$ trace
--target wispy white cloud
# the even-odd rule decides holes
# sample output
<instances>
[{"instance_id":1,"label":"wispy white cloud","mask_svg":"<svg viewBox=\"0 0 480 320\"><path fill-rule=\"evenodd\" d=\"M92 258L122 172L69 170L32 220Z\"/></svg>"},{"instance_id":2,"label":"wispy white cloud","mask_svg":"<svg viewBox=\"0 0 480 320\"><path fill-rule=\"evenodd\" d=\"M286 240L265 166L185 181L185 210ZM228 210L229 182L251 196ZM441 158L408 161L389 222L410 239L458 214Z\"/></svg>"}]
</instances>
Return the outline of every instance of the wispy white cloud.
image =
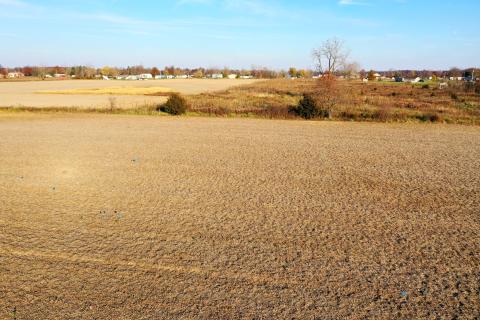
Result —
<instances>
[{"instance_id":1,"label":"wispy white cloud","mask_svg":"<svg viewBox=\"0 0 480 320\"><path fill-rule=\"evenodd\" d=\"M363 0L339 0L338 4L344 6L353 6L351 5L360 6L366 6L370 5L370 3Z\"/></svg>"},{"instance_id":2,"label":"wispy white cloud","mask_svg":"<svg viewBox=\"0 0 480 320\"><path fill-rule=\"evenodd\" d=\"M165 19L160 21L141 19L120 15L102 13L86 14L71 13L69 16L73 18L77 18L87 20L91 20L108 24L120 26L131 26L157 28L155 27L185 28L194 26L217 27L232 27L253 28L267 25L266 23L260 22L256 23L251 21L246 21L239 19L231 19L227 20L223 19L218 19L198 18L185 20L179 19ZM68 13L63 14L68 16Z\"/></svg>"},{"instance_id":3,"label":"wispy white cloud","mask_svg":"<svg viewBox=\"0 0 480 320\"><path fill-rule=\"evenodd\" d=\"M13 33L6 33L0 32L0 38L13 38L17 37L17 35Z\"/></svg>"},{"instance_id":4,"label":"wispy white cloud","mask_svg":"<svg viewBox=\"0 0 480 320\"><path fill-rule=\"evenodd\" d=\"M212 4L213 1L211 0L177 0L177 5L201 5Z\"/></svg>"},{"instance_id":5,"label":"wispy white cloud","mask_svg":"<svg viewBox=\"0 0 480 320\"><path fill-rule=\"evenodd\" d=\"M21 8L29 7L30 5L26 2L19 0L0 0L0 6L7 6Z\"/></svg>"},{"instance_id":6,"label":"wispy white cloud","mask_svg":"<svg viewBox=\"0 0 480 320\"><path fill-rule=\"evenodd\" d=\"M257 15L268 17L286 17L294 15L292 12L287 12L284 8L269 2L258 0L223 0L224 7L231 10L242 11Z\"/></svg>"}]
</instances>

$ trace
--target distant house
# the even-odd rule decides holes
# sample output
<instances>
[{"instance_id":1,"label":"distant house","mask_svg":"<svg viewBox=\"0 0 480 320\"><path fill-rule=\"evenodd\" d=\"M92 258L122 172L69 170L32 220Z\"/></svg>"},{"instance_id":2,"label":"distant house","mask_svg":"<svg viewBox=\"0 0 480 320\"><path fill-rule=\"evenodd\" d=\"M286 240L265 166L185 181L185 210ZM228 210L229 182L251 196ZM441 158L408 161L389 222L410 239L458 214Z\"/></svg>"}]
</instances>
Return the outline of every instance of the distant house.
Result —
<instances>
[{"instance_id":1,"label":"distant house","mask_svg":"<svg viewBox=\"0 0 480 320\"><path fill-rule=\"evenodd\" d=\"M237 74L230 74L226 77L229 79L236 79L237 78Z\"/></svg>"},{"instance_id":2,"label":"distant house","mask_svg":"<svg viewBox=\"0 0 480 320\"><path fill-rule=\"evenodd\" d=\"M178 75L177 74L176 79L187 79L188 77L188 75Z\"/></svg>"},{"instance_id":3,"label":"distant house","mask_svg":"<svg viewBox=\"0 0 480 320\"><path fill-rule=\"evenodd\" d=\"M411 80L412 83L418 83L422 81L423 80L419 77L414 78L416 79Z\"/></svg>"},{"instance_id":4,"label":"distant house","mask_svg":"<svg viewBox=\"0 0 480 320\"><path fill-rule=\"evenodd\" d=\"M65 78L66 76L66 74L57 73L53 75L55 78Z\"/></svg>"},{"instance_id":5,"label":"distant house","mask_svg":"<svg viewBox=\"0 0 480 320\"><path fill-rule=\"evenodd\" d=\"M165 75L157 75L156 74L155 79L165 79L168 77Z\"/></svg>"},{"instance_id":6,"label":"distant house","mask_svg":"<svg viewBox=\"0 0 480 320\"><path fill-rule=\"evenodd\" d=\"M139 78L137 76L133 75L129 75L125 77L125 80L138 80Z\"/></svg>"},{"instance_id":7,"label":"distant house","mask_svg":"<svg viewBox=\"0 0 480 320\"><path fill-rule=\"evenodd\" d=\"M152 74L146 73L142 74L141 74L137 76L140 79L144 80L149 79L153 79L153 78Z\"/></svg>"},{"instance_id":8,"label":"distant house","mask_svg":"<svg viewBox=\"0 0 480 320\"><path fill-rule=\"evenodd\" d=\"M174 79L175 78L174 75L168 75L167 74L166 79Z\"/></svg>"},{"instance_id":9,"label":"distant house","mask_svg":"<svg viewBox=\"0 0 480 320\"><path fill-rule=\"evenodd\" d=\"M223 74L217 73L219 74L212 74L211 77L213 79L223 79Z\"/></svg>"},{"instance_id":10,"label":"distant house","mask_svg":"<svg viewBox=\"0 0 480 320\"><path fill-rule=\"evenodd\" d=\"M249 75L244 75L239 77L241 79L253 79L253 76Z\"/></svg>"},{"instance_id":11,"label":"distant house","mask_svg":"<svg viewBox=\"0 0 480 320\"><path fill-rule=\"evenodd\" d=\"M24 77L24 74L20 72L10 72L7 74L7 78L17 78Z\"/></svg>"}]
</instances>

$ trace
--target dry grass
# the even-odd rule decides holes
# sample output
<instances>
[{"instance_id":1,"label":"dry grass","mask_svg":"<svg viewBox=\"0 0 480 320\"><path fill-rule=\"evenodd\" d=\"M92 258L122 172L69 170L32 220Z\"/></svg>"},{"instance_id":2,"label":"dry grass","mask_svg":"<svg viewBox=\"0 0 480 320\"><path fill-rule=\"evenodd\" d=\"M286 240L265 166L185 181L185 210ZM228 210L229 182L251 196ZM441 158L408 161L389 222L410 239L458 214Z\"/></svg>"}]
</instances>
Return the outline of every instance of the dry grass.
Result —
<instances>
[{"instance_id":1,"label":"dry grass","mask_svg":"<svg viewBox=\"0 0 480 320\"><path fill-rule=\"evenodd\" d=\"M118 88L119 83L126 84L122 81L71 81L16 83L0 84L0 104L10 107L15 106L19 110L39 108L41 112L55 108L62 110L84 109L85 112L108 112L123 113L143 114L153 106L164 103L171 92L177 92L185 95L192 108L190 114L205 115L286 119L298 118L291 111L298 103L305 92L316 96L321 109L328 109L329 118L335 120L389 122L436 122L479 125L480 121L480 85L473 85L467 90L462 83L451 82L447 89L439 89L436 83L418 84L372 82L365 84L359 81L338 81L333 95L319 89L317 80L291 80L281 79L264 81L187 79L189 80L169 80L129 82L129 88ZM69 94L35 94L34 91L45 91ZM115 108L111 108L111 97L115 98ZM323 105L328 101L328 106Z\"/></svg>"},{"instance_id":2,"label":"dry grass","mask_svg":"<svg viewBox=\"0 0 480 320\"><path fill-rule=\"evenodd\" d=\"M452 83L448 89L438 89L438 84L428 84L428 88L422 84L414 85L403 83L391 83L373 82L366 84L359 81L338 81L336 91L335 104L332 109L331 118L339 120L376 121L384 122L399 121L445 122L449 123L480 124L480 94L473 90L466 92L463 85ZM195 95L188 97L194 110L214 114L253 114L262 116L286 118L293 116L289 113L289 109L296 106L304 93L315 94L319 92L316 80L300 80L271 80L233 88L218 92ZM319 94L319 101L324 101L323 96Z\"/></svg>"},{"instance_id":3,"label":"dry grass","mask_svg":"<svg viewBox=\"0 0 480 320\"><path fill-rule=\"evenodd\" d=\"M238 119L132 117L113 115L7 113L0 126L0 319L11 319L10 311L16 306L17 319L236 319L241 318L296 319L471 319L478 316L480 308L480 130L475 126L244 120Z\"/></svg>"}]
</instances>

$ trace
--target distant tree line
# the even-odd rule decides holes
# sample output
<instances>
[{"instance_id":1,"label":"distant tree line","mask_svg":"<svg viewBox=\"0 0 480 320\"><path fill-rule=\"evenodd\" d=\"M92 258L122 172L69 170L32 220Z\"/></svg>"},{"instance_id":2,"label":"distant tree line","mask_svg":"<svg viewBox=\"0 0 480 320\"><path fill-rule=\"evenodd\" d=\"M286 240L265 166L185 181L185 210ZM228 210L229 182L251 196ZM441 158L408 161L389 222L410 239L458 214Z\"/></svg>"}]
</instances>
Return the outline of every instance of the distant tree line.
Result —
<instances>
[{"instance_id":1,"label":"distant tree line","mask_svg":"<svg viewBox=\"0 0 480 320\"><path fill-rule=\"evenodd\" d=\"M440 77L438 78L453 77L462 77L474 71L476 75L480 75L480 69L476 68L470 68L462 69L454 67L447 70L409 70L411 69L403 70L397 70L379 71L375 71L382 76L390 78L397 77L413 79L417 77L423 78L427 78L431 77L433 78ZM361 70L359 75L363 78L367 78L370 71Z\"/></svg>"},{"instance_id":2,"label":"distant tree line","mask_svg":"<svg viewBox=\"0 0 480 320\"><path fill-rule=\"evenodd\" d=\"M10 72L20 72L29 77L33 77L44 78L48 75L52 76L57 75L63 75L80 79L92 79L97 77L106 76L113 77L121 75L134 75L145 74L173 76L185 75L197 78L201 78L210 76L214 74L221 74L225 77L234 74L239 77L244 76L249 76L260 79L281 78L310 78L316 75L330 73L338 76L367 78L369 73L374 71L360 70L359 64L352 62L346 62L346 55L340 56L341 62L327 62L325 67L320 67L316 70L304 69L299 69L292 67L287 70L275 70L259 67L253 67L249 69L209 68L183 68L172 66L167 66L162 69L155 67L145 67L140 65L123 68L105 66L101 68L96 68L88 66L54 66L50 67L36 66L29 66L10 68L0 66L0 76L6 76ZM391 78L393 77L414 78L419 77L423 78L434 77L460 77L475 69L475 75L480 75L480 69L472 68L462 69L454 67L448 70L398 70L376 71L379 75ZM338 50L338 43L329 43L328 45L333 46L333 50ZM322 51L317 52L319 64Z\"/></svg>"},{"instance_id":3,"label":"distant tree line","mask_svg":"<svg viewBox=\"0 0 480 320\"><path fill-rule=\"evenodd\" d=\"M221 74L225 77L234 74L239 77L246 76L263 79L288 77L291 73L281 70L274 70L262 67L253 67L250 69L213 68L183 68L172 66L167 66L162 69L155 67L145 67L141 65L131 66L124 68L105 66L101 68L97 68L86 66L55 66L51 67L29 66L10 68L4 68L0 66L0 74L5 75L9 72L21 72L26 76L30 76L44 78L48 75L52 76L57 75L63 75L80 79L91 79L97 77L104 76L115 77L121 75L128 75L151 74L154 76L160 75L175 76L185 75L197 78L201 78L210 76L214 74ZM313 70L298 70L291 76L298 77L309 77L313 74Z\"/></svg>"}]
</instances>

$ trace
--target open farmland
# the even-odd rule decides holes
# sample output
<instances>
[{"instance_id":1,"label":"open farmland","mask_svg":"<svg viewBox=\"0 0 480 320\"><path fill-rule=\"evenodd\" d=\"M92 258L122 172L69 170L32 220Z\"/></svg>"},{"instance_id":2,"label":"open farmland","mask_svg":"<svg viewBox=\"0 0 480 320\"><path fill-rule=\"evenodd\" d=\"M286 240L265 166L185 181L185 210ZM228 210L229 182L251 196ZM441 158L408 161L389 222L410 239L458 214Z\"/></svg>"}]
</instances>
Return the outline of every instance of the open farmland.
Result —
<instances>
[{"instance_id":1,"label":"open farmland","mask_svg":"<svg viewBox=\"0 0 480 320\"><path fill-rule=\"evenodd\" d=\"M225 319L240 318L291 319L414 319L472 319L480 315L480 128L475 126L286 121L198 118L178 118L106 115L0 113L0 307L0 319L11 319L14 307L16 319Z\"/></svg>"},{"instance_id":2,"label":"open farmland","mask_svg":"<svg viewBox=\"0 0 480 320\"><path fill-rule=\"evenodd\" d=\"M0 107L67 107L90 108L106 108L111 106L110 98L115 96L115 106L121 108L133 108L166 102L166 97L153 95L147 88L159 88L159 92L172 91L187 94L196 94L211 91L224 90L232 86L251 83L256 80L204 79L174 79L169 80L128 81L114 80L109 81L93 80L36 81L17 82L0 82ZM114 88L113 94L108 95L108 88ZM118 88L124 88L123 92ZM103 94L99 94L103 88ZM49 94L44 92L54 92Z\"/></svg>"}]
</instances>

